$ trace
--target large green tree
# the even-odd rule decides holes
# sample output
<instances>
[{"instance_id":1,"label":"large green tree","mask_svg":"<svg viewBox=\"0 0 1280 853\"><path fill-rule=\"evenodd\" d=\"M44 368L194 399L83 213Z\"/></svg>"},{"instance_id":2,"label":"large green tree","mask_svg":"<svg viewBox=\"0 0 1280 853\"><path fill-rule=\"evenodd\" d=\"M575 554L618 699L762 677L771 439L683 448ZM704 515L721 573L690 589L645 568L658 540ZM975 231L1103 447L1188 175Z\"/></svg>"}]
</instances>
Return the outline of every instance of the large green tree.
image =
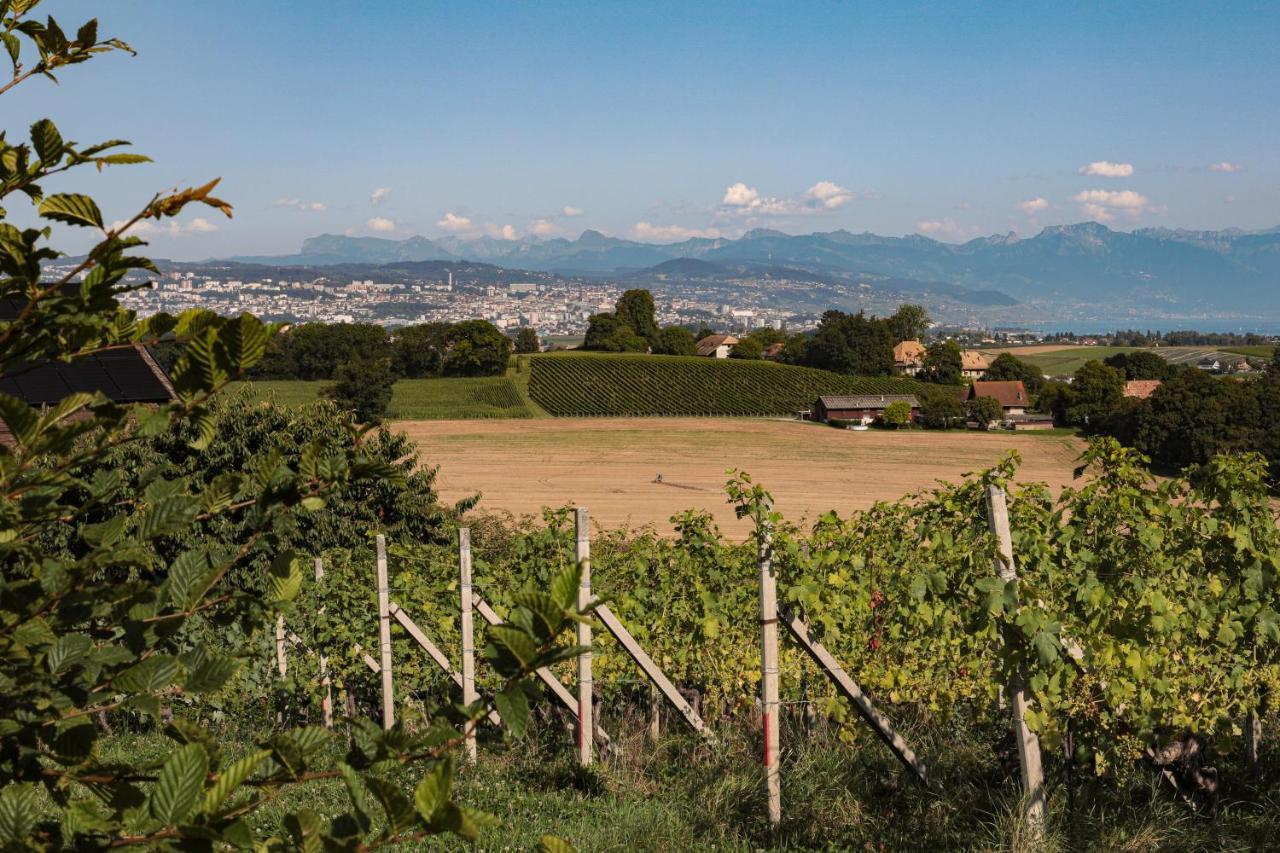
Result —
<instances>
[{"instance_id":1,"label":"large green tree","mask_svg":"<svg viewBox=\"0 0 1280 853\"><path fill-rule=\"evenodd\" d=\"M659 333L657 342L653 349L654 354L673 355L695 355L697 351L697 345L693 335L688 329L682 327L675 326L663 328Z\"/></svg>"},{"instance_id":2,"label":"large green tree","mask_svg":"<svg viewBox=\"0 0 1280 853\"><path fill-rule=\"evenodd\" d=\"M1066 403L1065 420L1069 423L1097 427L1119 407L1124 393L1124 379L1118 371L1095 360L1089 360L1074 373Z\"/></svg>"},{"instance_id":3,"label":"large green tree","mask_svg":"<svg viewBox=\"0 0 1280 853\"><path fill-rule=\"evenodd\" d=\"M655 303L651 292L646 289L629 289L622 294L615 305L615 314L620 324L629 327L638 335L652 344L658 337L658 328L655 317Z\"/></svg>"},{"instance_id":4,"label":"large green tree","mask_svg":"<svg viewBox=\"0 0 1280 853\"><path fill-rule=\"evenodd\" d=\"M930 345L926 351L923 361L924 370L921 378L938 384L957 385L961 384L963 365L962 352L958 344L952 340L940 340Z\"/></svg>"},{"instance_id":5,"label":"large green tree","mask_svg":"<svg viewBox=\"0 0 1280 853\"><path fill-rule=\"evenodd\" d=\"M890 375L893 371L893 335L885 321L874 317L869 318L862 312L851 314L835 310L824 312L814 335L803 349L804 363L809 366L853 375Z\"/></svg>"},{"instance_id":6,"label":"large green tree","mask_svg":"<svg viewBox=\"0 0 1280 853\"><path fill-rule=\"evenodd\" d=\"M339 407L352 413L360 423L379 424L386 413L397 377L388 358L352 361L337 367L334 384L325 388L323 394Z\"/></svg>"},{"instance_id":7,"label":"large green tree","mask_svg":"<svg viewBox=\"0 0 1280 853\"><path fill-rule=\"evenodd\" d=\"M437 376L442 372L448 350L451 325L442 321L408 326L394 332L392 344L395 368L399 375L411 378L419 378Z\"/></svg>"},{"instance_id":8,"label":"large green tree","mask_svg":"<svg viewBox=\"0 0 1280 853\"><path fill-rule=\"evenodd\" d=\"M896 343L902 341L921 340L932 322L926 310L923 306L912 304L903 304L895 313L886 319L888 325Z\"/></svg>"},{"instance_id":9,"label":"large green tree","mask_svg":"<svg viewBox=\"0 0 1280 853\"><path fill-rule=\"evenodd\" d=\"M443 363L443 374L451 376L499 376L505 374L512 350L512 341L492 324L484 320L471 320L456 324L450 328L447 338L448 350Z\"/></svg>"},{"instance_id":10,"label":"large green tree","mask_svg":"<svg viewBox=\"0 0 1280 853\"><path fill-rule=\"evenodd\" d=\"M983 375L983 380L1000 381L1022 381L1030 397L1034 397L1040 392L1045 382L1043 371L1029 362L1019 358L1011 353L1005 352L997 355Z\"/></svg>"}]
</instances>

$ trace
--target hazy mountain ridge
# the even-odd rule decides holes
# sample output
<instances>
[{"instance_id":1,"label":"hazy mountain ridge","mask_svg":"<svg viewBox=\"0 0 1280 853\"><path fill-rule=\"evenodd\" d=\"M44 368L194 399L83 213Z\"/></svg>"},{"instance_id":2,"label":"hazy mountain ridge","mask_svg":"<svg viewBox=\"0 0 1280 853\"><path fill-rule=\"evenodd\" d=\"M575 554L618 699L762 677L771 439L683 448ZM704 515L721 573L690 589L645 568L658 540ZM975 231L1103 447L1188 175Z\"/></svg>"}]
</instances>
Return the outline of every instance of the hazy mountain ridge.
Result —
<instances>
[{"instance_id":1,"label":"hazy mountain ridge","mask_svg":"<svg viewBox=\"0 0 1280 853\"><path fill-rule=\"evenodd\" d=\"M906 285L949 289L953 293L996 291L994 305L1008 299L1047 305L1139 306L1156 310L1209 310L1280 314L1280 228L1251 232L1234 229L1212 231L1154 228L1119 233L1097 222L1045 227L1036 236L993 235L954 245L919 235L892 237L841 230L792 236L772 229L755 229L738 238L696 238L673 244L642 243L586 230L575 241L563 238L518 241L409 238L405 241L326 234L306 240L298 255L231 259L278 265L308 265L466 259L567 275L626 276L679 259L693 259L729 268L745 264L758 269L780 268L851 283L867 276ZM677 267L658 274L699 277L711 271Z\"/></svg>"}]
</instances>

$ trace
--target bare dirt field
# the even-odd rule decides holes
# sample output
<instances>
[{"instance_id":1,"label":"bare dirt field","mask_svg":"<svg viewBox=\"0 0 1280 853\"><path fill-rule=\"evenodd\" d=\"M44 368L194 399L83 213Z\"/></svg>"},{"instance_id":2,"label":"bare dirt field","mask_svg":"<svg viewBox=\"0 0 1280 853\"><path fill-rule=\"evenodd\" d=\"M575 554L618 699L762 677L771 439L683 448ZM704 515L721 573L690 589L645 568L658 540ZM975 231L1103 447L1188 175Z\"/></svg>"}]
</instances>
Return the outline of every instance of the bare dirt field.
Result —
<instances>
[{"instance_id":1,"label":"bare dirt field","mask_svg":"<svg viewBox=\"0 0 1280 853\"><path fill-rule=\"evenodd\" d=\"M481 492L480 509L536 514L542 506L586 505L597 523L610 526L651 524L668 531L670 516L693 506L712 511L724 531L746 534L721 492L728 467L743 469L773 492L779 509L790 519L813 518L831 508L844 513L929 487L940 479L952 480L996 462L1008 448L1016 448L1023 458L1020 480L1047 482L1056 489L1068 483L1083 443L1073 436L999 433L848 431L785 420L683 419L556 419L513 421L410 421L393 424L418 442L425 463L440 465L438 488L446 501Z\"/></svg>"}]
</instances>

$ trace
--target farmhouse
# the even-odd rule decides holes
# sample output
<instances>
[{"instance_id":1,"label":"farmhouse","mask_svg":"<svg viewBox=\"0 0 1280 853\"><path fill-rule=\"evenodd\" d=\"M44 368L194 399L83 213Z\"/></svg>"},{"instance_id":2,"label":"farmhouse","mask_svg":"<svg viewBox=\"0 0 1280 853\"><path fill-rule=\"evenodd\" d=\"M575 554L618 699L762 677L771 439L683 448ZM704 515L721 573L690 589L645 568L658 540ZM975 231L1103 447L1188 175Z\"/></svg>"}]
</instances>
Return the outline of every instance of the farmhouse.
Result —
<instances>
[{"instance_id":1,"label":"farmhouse","mask_svg":"<svg viewBox=\"0 0 1280 853\"><path fill-rule=\"evenodd\" d=\"M1006 416L1024 416L1029 402L1028 396L1022 381L975 381L970 388L968 399L972 400L981 397L990 397L997 400Z\"/></svg>"},{"instance_id":2,"label":"farmhouse","mask_svg":"<svg viewBox=\"0 0 1280 853\"><path fill-rule=\"evenodd\" d=\"M1162 384L1160 380L1129 380L1125 382L1123 394L1125 398L1146 399L1152 395L1157 388Z\"/></svg>"},{"instance_id":3,"label":"farmhouse","mask_svg":"<svg viewBox=\"0 0 1280 853\"><path fill-rule=\"evenodd\" d=\"M733 346L740 342L737 337L730 335L711 335L697 341L697 355L703 357L712 357L720 359L727 358Z\"/></svg>"},{"instance_id":4,"label":"farmhouse","mask_svg":"<svg viewBox=\"0 0 1280 853\"><path fill-rule=\"evenodd\" d=\"M964 378L979 379L990 366L990 362L986 355L979 351L973 350L964 350L961 354L961 373Z\"/></svg>"},{"instance_id":5,"label":"farmhouse","mask_svg":"<svg viewBox=\"0 0 1280 853\"><path fill-rule=\"evenodd\" d=\"M895 368L900 374L914 376L923 370L926 349L919 341L909 340L898 343L893 350L893 356Z\"/></svg>"},{"instance_id":6,"label":"farmhouse","mask_svg":"<svg viewBox=\"0 0 1280 853\"><path fill-rule=\"evenodd\" d=\"M175 394L167 376L144 346L136 345L115 350L108 350L80 357L68 362L44 362L25 369L19 369L0 379L0 392L16 397L32 407L39 408L52 405L74 393L101 393L114 403L140 403L163 404L175 400ZM14 438L7 428L0 424L0 444L12 445Z\"/></svg>"},{"instance_id":7,"label":"farmhouse","mask_svg":"<svg viewBox=\"0 0 1280 853\"><path fill-rule=\"evenodd\" d=\"M872 422L882 415L889 405L896 402L905 402L911 407L911 420L915 420L919 415L920 405L915 395L832 395L819 397L812 408L812 419L819 421L844 420L867 424Z\"/></svg>"}]
</instances>

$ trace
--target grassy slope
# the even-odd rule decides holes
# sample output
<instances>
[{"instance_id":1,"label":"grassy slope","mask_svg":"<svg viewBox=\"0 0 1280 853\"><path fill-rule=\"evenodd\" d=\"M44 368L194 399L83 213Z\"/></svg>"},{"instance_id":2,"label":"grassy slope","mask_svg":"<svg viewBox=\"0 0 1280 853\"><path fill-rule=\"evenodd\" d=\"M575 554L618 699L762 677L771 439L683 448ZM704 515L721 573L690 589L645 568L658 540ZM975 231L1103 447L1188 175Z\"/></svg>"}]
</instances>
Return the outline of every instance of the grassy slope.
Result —
<instances>
[{"instance_id":1,"label":"grassy slope","mask_svg":"<svg viewBox=\"0 0 1280 853\"><path fill-rule=\"evenodd\" d=\"M921 390L920 384L908 379L881 377L854 377L760 361L717 360L703 358L589 353L554 353L532 357L528 395L541 407L556 416L740 416L790 414L809 407L817 396L824 394L910 394Z\"/></svg>"},{"instance_id":2,"label":"grassy slope","mask_svg":"<svg viewBox=\"0 0 1280 853\"><path fill-rule=\"evenodd\" d=\"M534 416L514 382L505 376L479 378L405 379L396 383L389 409L390 417L411 420L509 418L527 418ZM321 389L330 383L323 381L264 380L236 384L257 400L272 398L278 403L289 406L300 405L320 399Z\"/></svg>"},{"instance_id":3,"label":"grassy slope","mask_svg":"<svg viewBox=\"0 0 1280 853\"><path fill-rule=\"evenodd\" d=\"M1013 349L1007 350L1014 355L1038 367L1046 374L1052 376L1071 374L1090 360L1102 360L1117 353L1136 351L1137 348L1101 346L1069 346L1059 350L1032 352L1024 355Z\"/></svg>"},{"instance_id":4,"label":"grassy slope","mask_svg":"<svg viewBox=\"0 0 1280 853\"><path fill-rule=\"evenodd\" d=\"M1230 346L1222 347L1221 350L1225 352L1234 353L1257 358L1263 358L1270 359L1273 355L1276 348L1268 345L1249 346L1245 345L1239 346Z\"/></svg>"}]
</instances>

